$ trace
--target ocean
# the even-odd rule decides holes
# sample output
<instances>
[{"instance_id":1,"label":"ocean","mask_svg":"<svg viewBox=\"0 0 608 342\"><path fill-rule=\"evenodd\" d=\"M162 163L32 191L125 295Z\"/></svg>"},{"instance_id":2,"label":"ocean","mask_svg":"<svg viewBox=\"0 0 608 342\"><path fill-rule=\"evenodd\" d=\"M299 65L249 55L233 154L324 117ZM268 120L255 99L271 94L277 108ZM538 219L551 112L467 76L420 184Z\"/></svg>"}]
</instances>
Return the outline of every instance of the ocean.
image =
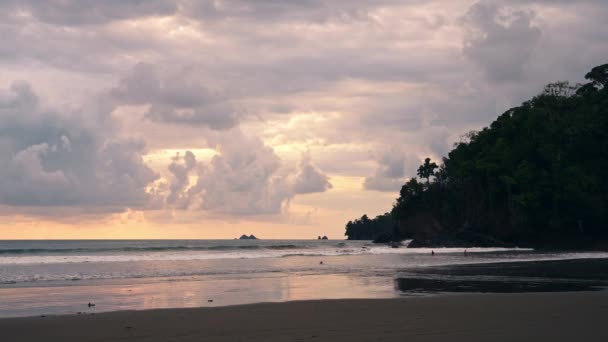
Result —
<instances>
[{"instance_id":1,"label":"ocean","mask_svg":"<svg viewBox=\"0 0 608 342\"><path fill-rule=\"evenodd\" d=\"M540 262L575 260L608 260L608 252L538 252L530 249L468 248L465 256L463 248L394 248L365 241L323 240L101 240L53 241L0 241L0 317L99 312L105 311L181 307L212 306L311 299L346 298L388 298L450 291L457 282L461 291L483 292L489 288L486 284L517 282L534 284L557 283L556 279L568 278L535 274L466 273L453 271L471 265L504 265L516 263L534 265ZM590 279L566 279L568 283L586 281ZM473 285L483 282L480 291ZM494 271L505 267L492 267ZM88 307L89 301L96 306ZM532 289L542 290L543 286Z\"/></svg>"}]
</instances>

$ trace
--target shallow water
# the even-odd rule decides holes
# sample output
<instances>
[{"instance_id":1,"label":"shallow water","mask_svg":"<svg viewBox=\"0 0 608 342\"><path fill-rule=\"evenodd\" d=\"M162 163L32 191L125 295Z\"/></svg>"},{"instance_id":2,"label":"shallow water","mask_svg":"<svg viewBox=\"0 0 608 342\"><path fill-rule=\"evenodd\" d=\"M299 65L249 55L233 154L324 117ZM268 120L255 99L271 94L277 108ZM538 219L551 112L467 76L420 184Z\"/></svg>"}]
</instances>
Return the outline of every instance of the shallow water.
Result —
<instances>
[{"instance_id":1,"label":"shallow water","mask_svg":"<svg viewBox=\"0 0 608 342\"><path fill-rule=\"evenodd\" d=\"M493 266L499 263L521 261L528 266L553 260L579 260L577 268L608 257L608 253L543 253L520 249L468 249L465 257L463 249L434 249L435 255L431 255L431 249L392 248L363 241L241 240L221 240L169 241L0 241L0 317L139 309L228 305L274 301L340 298L385 298L441 292L490 292L497 289L505 291L585 290L599 288L594 284L583 284L583 279L570 279L570 284L563 285L565 279L539 276L539 268L526 274L495 271L509 268ZM592 267L583 274L603 274L607 268L603 264ZM96 302L96 307L88 308L87 302ZM553 266L554 272L560 273L561 266Z\"/></svg>"}]
</instances>

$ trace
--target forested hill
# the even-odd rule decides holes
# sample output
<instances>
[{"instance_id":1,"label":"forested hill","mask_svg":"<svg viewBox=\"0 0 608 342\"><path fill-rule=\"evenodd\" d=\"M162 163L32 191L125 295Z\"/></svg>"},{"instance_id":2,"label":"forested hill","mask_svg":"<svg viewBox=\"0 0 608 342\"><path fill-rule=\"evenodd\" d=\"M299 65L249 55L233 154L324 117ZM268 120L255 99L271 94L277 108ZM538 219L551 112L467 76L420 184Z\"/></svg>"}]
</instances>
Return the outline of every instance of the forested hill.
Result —
<instances>
[{"instance_id":1,"label":"forested hill","mask_svg":"<svg viewBox=\"0 0 608 342\"><path fill-rule=\"evenodd\" d=\"M608 64L594 68L586 77L589 83L572 85L564 81L548 85L541 94L498 117L489 127L467 134L465 141L458 143L439 165L428 159L420 167L417 175L403 186L388 219L385 214L375 219L356 220L347 224L346 235L351 239L374 238L392 231L394 238L414 237L413 246L515 245L541 247L588 247L599 242L608 240Z\"/></svg>"}]
</instances>

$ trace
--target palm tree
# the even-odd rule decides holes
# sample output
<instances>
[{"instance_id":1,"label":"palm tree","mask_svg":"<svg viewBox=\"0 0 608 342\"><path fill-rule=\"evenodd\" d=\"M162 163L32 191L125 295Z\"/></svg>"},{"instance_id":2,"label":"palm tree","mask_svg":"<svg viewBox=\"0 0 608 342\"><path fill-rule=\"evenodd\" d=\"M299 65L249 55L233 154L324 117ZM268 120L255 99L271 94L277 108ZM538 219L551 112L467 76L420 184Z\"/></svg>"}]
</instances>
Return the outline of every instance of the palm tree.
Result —
<instances>
[{"instance_id":1,"label":"palm tree","mask_svg":"<svg viewBox=\"0 0 608 342\"><path fill-rule=\"evenodd\" d=\"M419 167L417 173L419 177L424 178L427 180L427 187L430 183L430 177L435 175L435 171L434 170L438 168L438 165L434 162L431 163L431 159L430 158L426 158L424 164Z\"/></svg>"}]
</instances>

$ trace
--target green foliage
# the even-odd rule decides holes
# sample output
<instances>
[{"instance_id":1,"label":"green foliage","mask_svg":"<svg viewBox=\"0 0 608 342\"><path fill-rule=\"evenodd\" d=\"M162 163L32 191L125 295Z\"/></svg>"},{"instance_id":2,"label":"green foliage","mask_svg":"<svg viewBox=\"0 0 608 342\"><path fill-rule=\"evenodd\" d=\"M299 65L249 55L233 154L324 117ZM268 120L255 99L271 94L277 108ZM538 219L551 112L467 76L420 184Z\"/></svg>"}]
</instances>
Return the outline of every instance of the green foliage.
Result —
<instances>
[{"instance_id":1,"label":"green foliage","mask_svg":"<svg viewBox=\"0 0 608 342\"><path fill-rule=\"evenodd\" d=\"M390 236L394 235L395 224L390 213L385 213L387 214L380 215L373 219L369 219L367 215L364 215L359 219L353 221L349 221L346 226L346 230L345 234L349 240L375 240L380 237L389 235Z\"/></svg>"},{"instance_id":2,"label":"green foliage","mask_svg":"<svg viewBox=\"0 0 608 342\"><path fill-rule=\"evenodd\" d=\"M541 94L515 108L510 109L481 131L468 133L443 160L439 166L427 158L418 170L418 176L425 180L425 184L413 178L404 185L391 213L403 233L412 233L412 227L404 227L403 222L422 213L434 218L447 230L453 232L465 230L487 235L511 243L534 246L608 239L608 64L594 68L586 77L591 83L573 86L564 81L548 85Z\"/></svg>"}]
</instances>

